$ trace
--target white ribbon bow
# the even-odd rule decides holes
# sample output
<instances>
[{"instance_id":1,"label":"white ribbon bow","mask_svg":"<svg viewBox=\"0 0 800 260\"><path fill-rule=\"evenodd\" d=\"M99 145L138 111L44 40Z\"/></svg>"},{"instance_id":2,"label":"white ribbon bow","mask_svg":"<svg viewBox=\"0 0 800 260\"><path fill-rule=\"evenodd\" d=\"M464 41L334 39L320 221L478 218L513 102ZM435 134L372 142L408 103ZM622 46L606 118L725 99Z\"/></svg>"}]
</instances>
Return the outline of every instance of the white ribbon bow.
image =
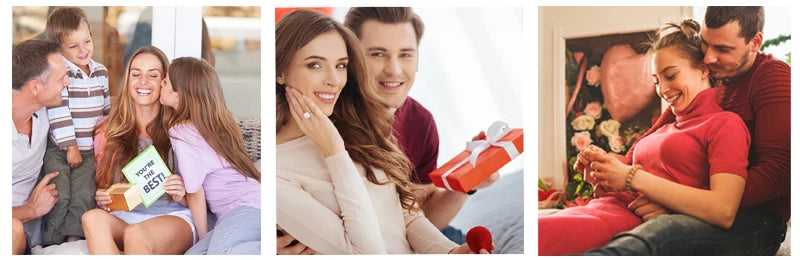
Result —
<instances>
[{"instance_id":1,"label":"white ribbon bow","mask_svg":"<svg viewBox=\"0 0 800 260\"><path fill-rule=\"evenodd\" d=\"M518 156L519 152L511 141L507 141L499 142L503 137L508 134L511 130L507 123L500 121L495 121L488 129L486 133L486 140L481 140L471 141L466 143L466 150L471 152L470 156L464 159L453 167L446 171L441 177L445 187L449 190L454 190L449 184L446 178L456 170L468 162L474 166L476 166L476 162L479 155L488 148L492 146L502 147L506 151L510 158L512 160Z\"/></svg>"}]
</instances>

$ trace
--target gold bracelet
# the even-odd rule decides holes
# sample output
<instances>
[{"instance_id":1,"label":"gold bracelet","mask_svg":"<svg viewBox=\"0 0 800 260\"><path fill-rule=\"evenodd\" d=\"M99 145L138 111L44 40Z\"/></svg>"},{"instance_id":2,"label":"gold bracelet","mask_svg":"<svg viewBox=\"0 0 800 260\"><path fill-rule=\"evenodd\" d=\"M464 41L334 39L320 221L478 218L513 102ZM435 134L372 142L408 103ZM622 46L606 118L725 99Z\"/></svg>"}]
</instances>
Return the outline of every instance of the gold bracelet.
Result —
<instances>
[{"instance_id":1,"label":"gold bracelet","mask_svg":"<svg viewBox=\"0 0 800 260\"><path fill-rule=\"evenodd\" d=\"M629 193L634 194L635 192L632 187L632 181L634 176L641 168L641 166L639 165L634 165L628 173L628 176L626 180L626 191Z\"/></svg>"}]
</instances>

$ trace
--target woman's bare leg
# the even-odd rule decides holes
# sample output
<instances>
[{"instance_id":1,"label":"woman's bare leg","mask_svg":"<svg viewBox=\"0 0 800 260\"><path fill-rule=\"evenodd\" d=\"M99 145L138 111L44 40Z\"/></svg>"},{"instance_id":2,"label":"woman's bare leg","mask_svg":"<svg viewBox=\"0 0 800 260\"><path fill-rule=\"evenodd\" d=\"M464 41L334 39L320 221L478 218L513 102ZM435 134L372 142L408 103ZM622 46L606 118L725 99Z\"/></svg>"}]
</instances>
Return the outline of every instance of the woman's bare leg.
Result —
<instances>
[{"instance_id":1,"label":"woman's bare leg","mask_svg":"<svg viewBox=\"0 0 800 260\"><path fill-rule=\"evenodd\" d=\"M123 240L126 254L159 254L166 255L183 254L192 246L193 238L193 234L191 226L180 217L166 215L157 217L135 224L130 225L125 228Z\"/></svg>"},{"instance_id":2,"label":"woman's bare leg","mask_svg":"<svg viewBox=\"0 0 800 260\"><path fill-rule=\"evenodd\" d=\"M120 248L122 248L123 234L125 228L129 224L101 209L93 209L86 212L82 217L82 225L87 242L90 254L120 254Z\"/></svg>"}]
</instances>

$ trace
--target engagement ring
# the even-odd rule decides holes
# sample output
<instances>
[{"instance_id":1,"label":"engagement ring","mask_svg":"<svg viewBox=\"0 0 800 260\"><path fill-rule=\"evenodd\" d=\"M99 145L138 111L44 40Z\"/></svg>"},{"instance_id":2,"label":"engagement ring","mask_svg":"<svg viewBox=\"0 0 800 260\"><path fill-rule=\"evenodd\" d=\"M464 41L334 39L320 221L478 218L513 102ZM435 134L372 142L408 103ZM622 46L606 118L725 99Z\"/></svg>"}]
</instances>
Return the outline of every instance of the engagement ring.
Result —
<instances>
[{"instance_id":1,"label":"engagement ring","mask_svg":"<svg viewBox=\"0 0 800 260\"><path fill-rule=\"evenodd\" d=\"M305 112L304 111L303 116L305 119L309 119L311 116L312 115L308 112Z\"/></svg>"}]
</instances>

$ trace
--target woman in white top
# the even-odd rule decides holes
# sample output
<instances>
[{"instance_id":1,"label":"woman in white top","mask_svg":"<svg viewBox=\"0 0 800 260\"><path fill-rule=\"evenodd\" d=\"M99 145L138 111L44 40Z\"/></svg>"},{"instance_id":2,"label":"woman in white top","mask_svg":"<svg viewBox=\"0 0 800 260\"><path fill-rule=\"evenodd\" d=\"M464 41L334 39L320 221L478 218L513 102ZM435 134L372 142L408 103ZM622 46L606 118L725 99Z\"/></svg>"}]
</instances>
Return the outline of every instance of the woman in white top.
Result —
<instances>
[{"instance_id":1,"label":"woman in white top","mask_svg":"<svg viewBox=\"0 0 800 260\"><path fill-rule=\"evenodd\" d=\"M332 18L322 13L306 10L298 10L284 16L276 25L276 76L277 192L277 225L285 232L317 253L326 254L442 253L470 253L466 244L460 246L447 239L423 215L409 185L408 174L411 169L408 160L399 148L392 133L392 115L369 83L362 51L354 34Z\"/></svg>"}]
</instances>

